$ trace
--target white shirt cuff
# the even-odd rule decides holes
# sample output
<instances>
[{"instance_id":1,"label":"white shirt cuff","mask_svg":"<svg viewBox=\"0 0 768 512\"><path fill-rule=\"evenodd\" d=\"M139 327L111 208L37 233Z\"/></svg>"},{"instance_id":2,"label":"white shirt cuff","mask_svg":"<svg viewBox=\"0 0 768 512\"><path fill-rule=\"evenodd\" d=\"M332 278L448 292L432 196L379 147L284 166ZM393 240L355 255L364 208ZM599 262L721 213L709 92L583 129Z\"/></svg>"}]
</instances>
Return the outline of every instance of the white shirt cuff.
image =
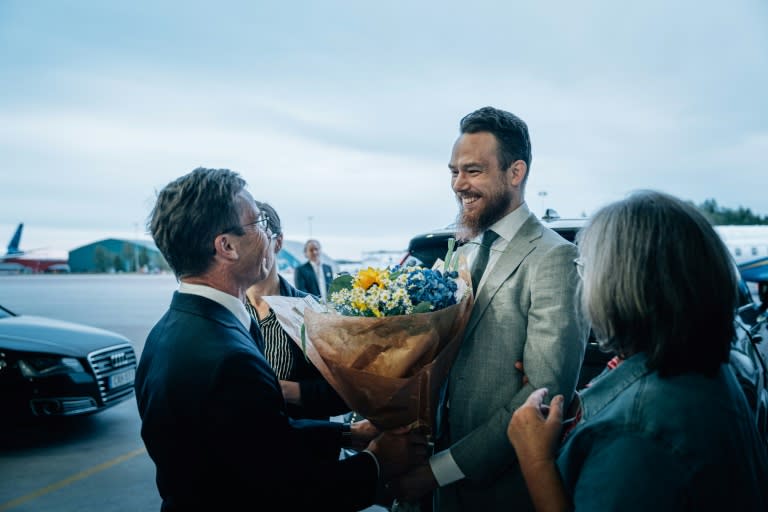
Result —
<instances>
[{"instance_id":1,"label":"white shirt cuff","mask_svg":"<svg viewBox=\"0 0 768 512\"><path fill-rule=\"evenodd\" d=\"M429 464L433 474L439 485L442 487L464 478L465 476L456 463L451 454L450 449L446 449L433 455L429 460Z\"/></svg>"},{"instance_id":2,"label":"white shirt cuff","mask_svg":"<svg viewBox=\"0 0 768 512\"><path fill-rule=\"evenodd\" d=\"M362 453L367 453L371 456L374 461L376 465L378 478L382 477L381 476L381 469L378 461L377 458L374 453L367 449L363 449Z\"/></svg>"}]
</instances>

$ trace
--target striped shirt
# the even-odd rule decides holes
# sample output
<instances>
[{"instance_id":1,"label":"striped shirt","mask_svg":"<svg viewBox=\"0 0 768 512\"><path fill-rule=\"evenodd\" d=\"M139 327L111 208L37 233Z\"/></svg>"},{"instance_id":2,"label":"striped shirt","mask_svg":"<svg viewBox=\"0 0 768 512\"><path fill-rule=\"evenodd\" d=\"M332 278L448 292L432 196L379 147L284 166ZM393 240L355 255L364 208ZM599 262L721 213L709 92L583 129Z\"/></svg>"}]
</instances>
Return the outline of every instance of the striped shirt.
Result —
<instances>
[{"instance_id":1,"label":"striped shirt","mask_svg":"<svg viewBox=\"0 0 768 512\"><path fill-rule=\"evenodd\" d=\"M271 308L268 315L264 319L259 319L257 311L250 302L246 300L245 307L258 325L265 342L265 357L272 367L279 380L297 380L295 360L298 348L294 342L280 325L275 314Z\"/></svg>"}]
</instances>

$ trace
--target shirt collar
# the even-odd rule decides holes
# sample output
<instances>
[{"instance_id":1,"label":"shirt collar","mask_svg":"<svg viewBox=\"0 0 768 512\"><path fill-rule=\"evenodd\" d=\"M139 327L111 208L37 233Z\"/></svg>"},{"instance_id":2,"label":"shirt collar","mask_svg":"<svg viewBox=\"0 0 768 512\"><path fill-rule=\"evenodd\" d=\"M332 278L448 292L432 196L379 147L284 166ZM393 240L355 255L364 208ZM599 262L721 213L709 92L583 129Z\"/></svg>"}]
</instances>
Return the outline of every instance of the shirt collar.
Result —
<instances>
[{"instance_id":1,"label":"shirt collar","mask_svg":"<svg viewBox=\"0 0 768 512\"><path fill-rule=\"evenodd\" d=\"M246 330L250 330L251 318L243 303L238 298L214 288L206 285L187 283L183 281L180 282L178 292L201 296L209 299L223 306L233 313L238 320L242 323Z\"/></svg>"},{"instance_id":2,"label":"shirt collar","mask_svg":"<svg viewBox=\"0 0 768 512\"><path fill-rule=\"evenodd\" d=\"M530 211L527 205L524 201L520 206L513 211L509 213L488 228L499 234L497 235L506 242L509 242L517 233L530 215ZM479 242L483 237L481 232L475 240Z\"/></svg>"}]
</instances>

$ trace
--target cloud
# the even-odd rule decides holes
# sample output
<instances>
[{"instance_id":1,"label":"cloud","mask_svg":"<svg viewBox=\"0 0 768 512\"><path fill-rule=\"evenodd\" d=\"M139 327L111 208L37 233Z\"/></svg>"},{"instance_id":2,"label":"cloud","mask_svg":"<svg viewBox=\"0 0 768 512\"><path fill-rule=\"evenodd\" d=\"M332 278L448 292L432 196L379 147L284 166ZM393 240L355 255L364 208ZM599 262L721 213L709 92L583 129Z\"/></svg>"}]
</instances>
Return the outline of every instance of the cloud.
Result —
<instances>
[{"instance_id":1,"label":"cloud","mask_svg":"<svg viewBox=\"0 0 768 512\"><path fill-rule=\"evenodd\" d=\"M637 188L658 188L698 202L711 197L724 206L743 205L768 215L761 183L764 179L768 108L762 91L768 88L768 17L763 2L740 0L724 11L717 4L650 2L629 6L600 2L504 5L481 1L469 9L454 3L355 5L306 3L298 14L285 6L242 3L203 10L164 4L156 17L129 6L60 6L51 1L43 16L21 3L8 5L0 19L6 65L0 71L8 92L0 101L0 150L10 164L12 177L4 183L0 220L12 223L18 218L38 227L124 231L147 217L156 189L195 166L228 167L244 174L256 196L274 203L283 218L289 235L308 236L311 216L313 236L356 240L360 251L405 244L411 235L450 223L456 211L446 166L461 116L478 107L492 105L511 110L529 122L534 156L527 199L535 213L552 206L564 216L580 216ZM735 28L722 38L724 25Z\"/></svg>"}]
</instances>

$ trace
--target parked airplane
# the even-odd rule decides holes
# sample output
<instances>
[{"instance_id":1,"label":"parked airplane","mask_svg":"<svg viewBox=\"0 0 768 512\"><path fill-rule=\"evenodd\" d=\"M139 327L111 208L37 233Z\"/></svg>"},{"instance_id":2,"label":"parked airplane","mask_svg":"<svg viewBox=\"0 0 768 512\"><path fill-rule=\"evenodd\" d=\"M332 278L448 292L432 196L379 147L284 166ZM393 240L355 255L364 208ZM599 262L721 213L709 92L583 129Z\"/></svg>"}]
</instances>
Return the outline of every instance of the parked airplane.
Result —
<instances>
[{"instance_id":1,"label":"parked airplane","mask_svg":"<svg viewBox=\"0 0 768 512\"><path fill-rule=\"evenodd\" d=\"M730 225L726 226L714 226L718 232L728 248L737 264L740 264L761 258L768 257L768 225Z\"/></svg>"},{"instance_id":2,"label":"parked airplane","mask_svg":"<svg viewBox=\"0 0 768 512\"><path fill-rule=\"evenodd\" d=\"M34 257L32 253L39 253L39 249L25 251L20 249L20 245L24 224L20 223L17 228L8 245L6 254L0 258L0 272L8 273L37 272L69 272L70 270L67 259L57 258L42 256Z\"/></svg>"}]
</instances>

